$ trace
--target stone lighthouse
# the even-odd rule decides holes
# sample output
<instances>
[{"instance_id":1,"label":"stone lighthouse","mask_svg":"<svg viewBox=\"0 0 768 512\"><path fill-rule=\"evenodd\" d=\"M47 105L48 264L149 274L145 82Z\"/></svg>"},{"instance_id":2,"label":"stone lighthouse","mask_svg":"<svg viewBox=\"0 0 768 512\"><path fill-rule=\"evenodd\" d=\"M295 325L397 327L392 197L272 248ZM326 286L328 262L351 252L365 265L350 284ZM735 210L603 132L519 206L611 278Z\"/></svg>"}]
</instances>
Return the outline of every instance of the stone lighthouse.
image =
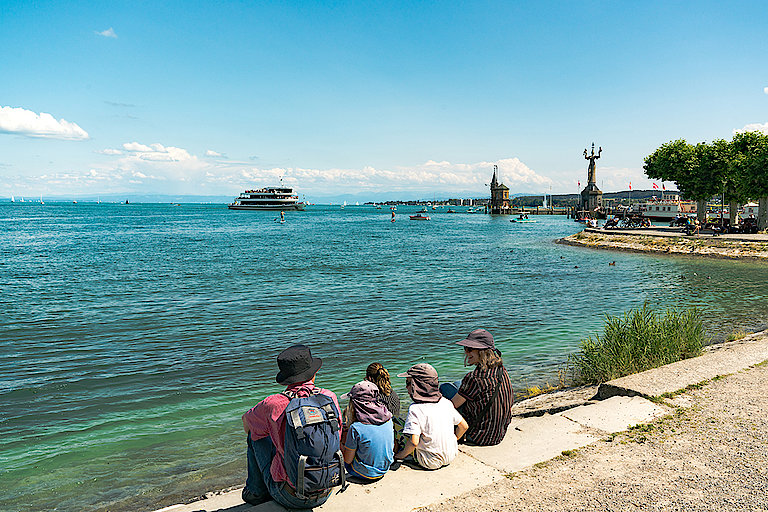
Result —
<instances>
[{"instance_id":1,"label":"stone lighthouse","mask_svg":"<svg viewBox=\"0 0 768 512\"><path fill-rule=\"evenodd\" d=\"M585 159L589 160L587 186L581 191L580 210L583 211L594 212L602 208L603 204L602 193L598 188L596 184L596 160L601 157L602 148L600 147L596 155L593 147L596 146L592 142L591 154L588 154L587 149L583 150Z\"/></svg>"},{"instance_id":2,"label":"stone lighthouse","mask_svg":"<svg viewBox=\"0 0 768 512\"><path fill-rule=\"evenodd\" d=\"M490 204L490 214L506 214L510 213L509 196L509 188L498 181L498 166L494 164L494 170L490 186L491 193Z\"/></svg>"}]
</instances>

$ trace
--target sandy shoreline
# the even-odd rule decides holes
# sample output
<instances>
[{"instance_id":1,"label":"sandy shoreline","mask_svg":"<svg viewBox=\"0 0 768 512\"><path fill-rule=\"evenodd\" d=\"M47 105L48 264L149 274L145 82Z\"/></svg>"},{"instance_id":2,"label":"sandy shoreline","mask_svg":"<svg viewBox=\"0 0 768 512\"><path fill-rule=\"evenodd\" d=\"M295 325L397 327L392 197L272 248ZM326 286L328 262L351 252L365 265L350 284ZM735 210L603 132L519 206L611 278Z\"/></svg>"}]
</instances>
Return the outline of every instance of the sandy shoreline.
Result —
<instances>
[{"instance_id":1,"label":"sandy shoreline","mask_svg":"<svg viewBox=\"0 0 768 512\"><path fill-rule=\"evenodd\" d=\"M630 252L703 257L725 259L761 261L768 262L768 235L751 235L747 238L733 235L724 235L720 236L704 235L687 236L677 231L660 228L631 231L607 231L600 229L586 229L578 233L556 240L559 244L598 249Z\"/></svg>"}]
</instances>

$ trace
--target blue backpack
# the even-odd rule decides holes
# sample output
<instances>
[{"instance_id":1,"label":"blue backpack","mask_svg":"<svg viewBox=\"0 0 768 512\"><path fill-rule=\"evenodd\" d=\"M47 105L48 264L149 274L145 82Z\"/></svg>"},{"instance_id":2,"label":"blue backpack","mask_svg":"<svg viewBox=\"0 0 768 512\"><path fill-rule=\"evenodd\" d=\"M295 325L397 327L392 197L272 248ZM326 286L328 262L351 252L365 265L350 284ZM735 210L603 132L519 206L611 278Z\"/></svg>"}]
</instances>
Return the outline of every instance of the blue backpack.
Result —
<instances>
[{"instance_id":1,"label":"blue backpack","mask_svg":"<svg viewBox=\"0 0 768 512\"><path fill-rule=\"evenodd\" d=\"M306 397L299 397L292 391L283 392L290 400L284 414L286 419L284 461L284 465L290 482L296 490L296 496L301 499L311 498L324 494L332 487L340 485L345 489L345 472L342 453L340 449L339 421L340 411L331 397L314 390L313 394Z\"/></svg>"}]
</instances>

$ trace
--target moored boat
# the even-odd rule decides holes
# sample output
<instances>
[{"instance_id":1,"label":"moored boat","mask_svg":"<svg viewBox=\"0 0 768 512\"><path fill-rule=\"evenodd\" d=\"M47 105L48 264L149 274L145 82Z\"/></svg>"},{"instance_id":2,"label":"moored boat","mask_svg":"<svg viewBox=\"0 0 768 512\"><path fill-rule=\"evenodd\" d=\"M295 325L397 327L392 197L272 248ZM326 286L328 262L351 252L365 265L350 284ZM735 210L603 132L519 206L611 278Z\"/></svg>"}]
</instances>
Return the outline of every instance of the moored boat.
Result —
<instances>
[{"instance_id":1,"label":"moored boat","mask_svg":"<svg viewBox=\"0 0 768 512\"><path fill-rule=\"evenodd\" d=\"M643 217L658 221L671 221L678 217L697 213L697 205L695 201L686 201L680 200L679 195L674 192L664 192L661 199L654 197L649 200L639 202L632 205L628 212L629 215L642 215Z\"/></svg>"},{"instance_id":2,"label":"moored boat","mask_svg":"<svg viewBox=\"0 0 768 512\"><path fill-rule=\"evenodd\" d=\"M420 212L414 215L409 215L410 220L430 220L430 217Z\"/></svg>"}]
</instances>

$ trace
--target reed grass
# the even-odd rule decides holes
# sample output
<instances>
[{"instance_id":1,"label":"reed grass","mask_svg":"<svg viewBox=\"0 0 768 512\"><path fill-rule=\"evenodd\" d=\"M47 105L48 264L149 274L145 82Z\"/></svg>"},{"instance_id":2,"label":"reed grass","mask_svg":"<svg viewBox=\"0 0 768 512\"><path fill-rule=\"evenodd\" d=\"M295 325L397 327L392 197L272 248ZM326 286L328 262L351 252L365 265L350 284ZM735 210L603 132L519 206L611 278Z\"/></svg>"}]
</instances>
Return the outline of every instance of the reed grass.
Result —
<instances>
[{"instance_id":1,"label":"reed grass","mask_svg":"<svg viewBox=\"0 0 768 512\"><path fill-rule=\"evenodd\" d=\"M704 330L699 310L691 308L682 311L671 309L661 312L654 311L645 303L641 308L630 310L622 316L607 316L602 336L597 335L581 340L579 352L571 356L570 361L574 374L574 381L577 385L597 384L680 360L700 355L704 344Z\"/></svg>"}]
</instances>

